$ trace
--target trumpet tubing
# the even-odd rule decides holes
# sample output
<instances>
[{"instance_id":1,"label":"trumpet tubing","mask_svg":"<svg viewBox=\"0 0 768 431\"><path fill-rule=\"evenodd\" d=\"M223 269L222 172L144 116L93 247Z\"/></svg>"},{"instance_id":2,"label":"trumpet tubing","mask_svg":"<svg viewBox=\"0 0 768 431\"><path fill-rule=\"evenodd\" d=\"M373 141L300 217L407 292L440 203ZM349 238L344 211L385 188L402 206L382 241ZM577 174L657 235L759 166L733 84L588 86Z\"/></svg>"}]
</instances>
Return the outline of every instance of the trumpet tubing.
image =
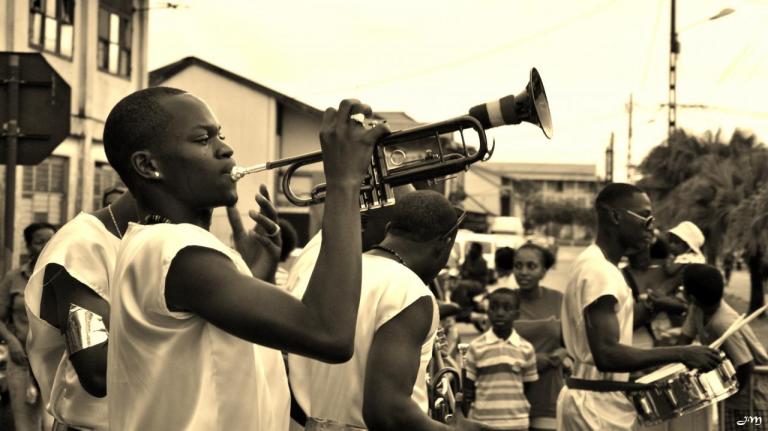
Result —
<instances>
[{"instance_id":1,"label":"trumpet tubing","mask_svg":"<svg viewBox=\"0 0 768 431\"><path fill-rule=\"evenodd\" d=\"M363 210L394 204L393 187L424 180L435 181L468 169L474 163L487 160L493 153L493 148L488 149L485 129L504 125L528 122L538 126L549 139L552 135L552 125L546 94L539 74L534 67L530 73L530 79L524 90L517 95L510 95L495 101L473 107L469 110L469 114L451 119L395 132L381 139L376 143L368 172L361 185L360 206ZM287 199L296 206L305 206L323 203L325 195L325 184L314 186L308 198L297 196L290 187L291 179L296 170L304 166L322 161L322 151L297 156L247 167L234 167L230 174L232 180L237 181L249 174L287 166L283 176L283 191ZM473 153L469 150L463 132L472 130L478 134L478 149ZM459 149L452 145L453 137L446 144L444 137L458 133L461 140ZM356 113L351 119L365 125L376 120L367 120Z\"/></svg>"},{"instance_id":2,"label":"trumpet tubing","mask_svg":"<svg viewBox=\"0 0 768 431\"><path fill-rule=\"evenodd\" d=\"M444 330L441 326L436 334L435 343L433 346L433 353L430 377L430 409L432 418L441 422L445 423L452 418L455 413L457 408L463 408L459 403L463 400L462 389L462 375L459 371L452 367L446 366L443 357L443 346L446 342ZM457 389L454 393L453 384L455 381Z\"/></svg>"}]
</instances>

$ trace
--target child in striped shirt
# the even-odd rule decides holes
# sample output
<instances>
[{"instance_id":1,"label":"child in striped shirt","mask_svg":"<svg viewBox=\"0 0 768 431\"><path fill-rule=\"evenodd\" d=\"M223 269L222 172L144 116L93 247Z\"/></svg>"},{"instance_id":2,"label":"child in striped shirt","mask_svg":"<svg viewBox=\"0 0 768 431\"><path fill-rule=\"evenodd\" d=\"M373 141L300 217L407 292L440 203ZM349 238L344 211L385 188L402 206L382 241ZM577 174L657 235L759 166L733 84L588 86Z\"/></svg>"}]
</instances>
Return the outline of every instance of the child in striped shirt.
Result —
<instances>
[{"instance_id":1,"label":"child in striped shirt","mask_svg":"<svg viewBox=\"0 0 768 431\"><path fill-rule=\"evenodd\" d=\"M492 324L492 329L471 342L468 350L465 364L467 377L465 384L465 398L471 406L470 417L486 424L492 429L503 430L527 430L529 426L529 417L530 405L525 395L525 387L528 383L538 380L534 347L514 330L514 322L519 316L520 299L518 291L503 286L492 291L489 295L489 307L488 316Z\"/></svg>"}]
</instances>

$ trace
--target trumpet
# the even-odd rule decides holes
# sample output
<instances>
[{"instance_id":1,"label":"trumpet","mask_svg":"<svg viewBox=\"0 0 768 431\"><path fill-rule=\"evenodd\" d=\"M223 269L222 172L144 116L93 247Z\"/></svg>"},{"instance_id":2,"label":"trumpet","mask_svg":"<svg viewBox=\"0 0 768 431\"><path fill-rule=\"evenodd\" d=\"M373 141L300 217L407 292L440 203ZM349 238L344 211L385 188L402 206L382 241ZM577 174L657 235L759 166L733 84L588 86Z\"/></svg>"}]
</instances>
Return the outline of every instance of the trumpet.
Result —
<instances>
[{"instance_id":1,"label":"trumpet","mask_svg":"<svg viewBox=\"0 0 768 431\"><path fill-rule=\"evenodd\" d=\"M434 123L394 132L376 142L367 174L361 186L360 197L361 211L394 204L393 187L420 181L434 182L468 169L474 163L487 160L492 156L494 148L488 149L485 130L493 127L528 122L540 127L547 138L552 137L552 123L546 94L538 71L533 67L527 87L518 95L509 95L498 100L473 107L469 110L469 114ZM310 191L309 197L298 196L291 188L291 179L296 170L304 166L322 161L322 151L310 153L246 167L233 167L230 176L234 182L249 174L279 168L287 167L282 178L282 190L288 200L296 206L307 206L322 203L325 197L326 184L319 184ZM473 131L477 134L478 146L474 153L467 145L464 135L465 131ZM453 141L445 136L459 134L460 145L453 145Z\"/></svg>"},{"instance_id":2,"label":"trumpet","mask_svg":"<svg viewBox=\"0 0 768 431\"><path fill-rule=\"evenodd\" d=\"M446 343L444 328L440 327L437 331L433 347L431 368L431 372L429 376L429 398L430 416L435 420L445 423L453 417L456 411L457 394L461 394L461 374L456 368L450 367L445 365L444 356L448 356L442 351ZM462 399L461 395L457 398Z\"/></svg>"},{"instance_id":3,"label":"trumpet","mask_svg":"<svg viewBox=\"0 0 768 431\"><path fill-rule=\"evenodd\" d=\"M469 345L462 342L458 345L459 353L457 369L446 365L444 359L448 356L443 348L447 342L444 330L441 326L438 330L433 348L433 354L429 384L429 396L430 416L435 420L446 423L455 415L457 409L461 409L464 415L468 414L467 402L464 392L464 386L467 378L464 363Z\"/></svg>"}]
</instances>

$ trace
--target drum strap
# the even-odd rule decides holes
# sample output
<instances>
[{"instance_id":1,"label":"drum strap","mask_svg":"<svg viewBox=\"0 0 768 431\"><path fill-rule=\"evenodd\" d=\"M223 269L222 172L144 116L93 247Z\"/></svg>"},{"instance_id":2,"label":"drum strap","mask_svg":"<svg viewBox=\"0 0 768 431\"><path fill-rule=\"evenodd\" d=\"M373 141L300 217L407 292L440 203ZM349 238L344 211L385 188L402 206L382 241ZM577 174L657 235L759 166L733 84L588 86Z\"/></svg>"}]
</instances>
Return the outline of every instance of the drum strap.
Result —
<instances>
[{"instance_id":1,"label":"drum strap","mask_svg":"<svg viewBox=\"0 0 768 431\"><path fill-rule=\"evenodd\" d=\"M566 385L571 389L584 390L598 392L618 392L647 390L653 387L653 385L630 382L625 382L602 380L591 380L572 378L568 377L566 380Z\"/></svg>"}]
</instances>

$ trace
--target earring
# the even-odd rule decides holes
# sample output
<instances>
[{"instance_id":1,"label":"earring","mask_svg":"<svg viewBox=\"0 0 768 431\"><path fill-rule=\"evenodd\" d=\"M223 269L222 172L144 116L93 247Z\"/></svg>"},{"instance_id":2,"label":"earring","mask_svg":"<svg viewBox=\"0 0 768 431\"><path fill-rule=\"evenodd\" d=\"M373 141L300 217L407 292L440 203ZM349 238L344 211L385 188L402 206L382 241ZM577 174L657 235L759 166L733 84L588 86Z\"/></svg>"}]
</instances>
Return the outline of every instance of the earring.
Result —
<instances>
[{"instance_id":1,"label":"earring","mask_svg":"<svg viewBox=\"0 0 768 431\"><path fill-rule=\"evenodd\" d=\"M158 178L160 177L160 173L157 171L155 171L154 174L155 177Z\"/></svg>"}]
</instances>

